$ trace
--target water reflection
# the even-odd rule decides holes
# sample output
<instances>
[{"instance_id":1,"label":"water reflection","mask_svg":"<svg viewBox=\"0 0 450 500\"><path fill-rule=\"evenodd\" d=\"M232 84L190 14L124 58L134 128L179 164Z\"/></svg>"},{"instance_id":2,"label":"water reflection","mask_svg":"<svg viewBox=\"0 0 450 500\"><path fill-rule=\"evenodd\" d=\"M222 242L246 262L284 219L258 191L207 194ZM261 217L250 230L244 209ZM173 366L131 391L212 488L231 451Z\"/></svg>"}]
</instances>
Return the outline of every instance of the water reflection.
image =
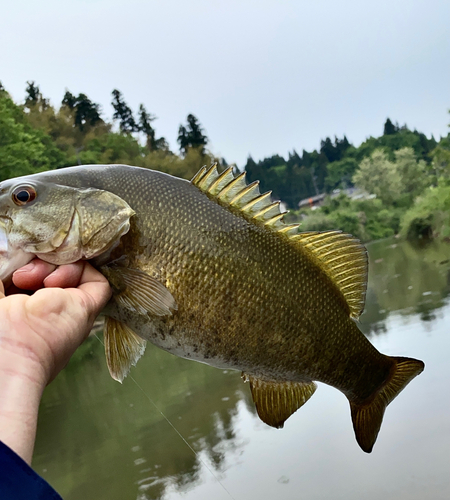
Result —
<instances>
[{"instance_id":1,"label":"water reflection","mask_svg":"<svg viewBox=\"0 0 450 500\"><path fill-rule=\"evenodd\" d=\"M434 310L442 307L450 291L450 266L449 262L450 245L432 241L428 246L415 246L407 242L397 243L392 240L383 240L369 245L369 282L365 312L361 319L363 332L367 334L378 334L387 332L384 321L390 313L395 312L405 315L419 314L422 321L432 321L435 317Z\"/></svg>"},{"instance_id":2,"label":"water reflection","mask_svg":"<svg viewBox=\"0 0 450 500\"><path fill-rule=\"evenodd\" d=\"M67 500L99 498L113 500L133 499L224 498L249 499L346 498L449 498L450 492L447 475L443 473L450 449L449 405L441 394L447 390L444 373L448 348L450 246L434 243L427 248L415 248L406 243L383 241L369 246L370 272L366 311L361 320L361 327L383 353L424 358L427 369L389 408L373 455L365 456L354 441L347 401L338 391L322 385L310 402L290 419L282 431L269 428L257 419L247 385L243 384L238 373L218 370L205 365L180 359L151 347L122 386L109 378L100 341L93 336L84 344L64 372L47 389L42 402L34 466Z\"/></svg>"}]
</instances>

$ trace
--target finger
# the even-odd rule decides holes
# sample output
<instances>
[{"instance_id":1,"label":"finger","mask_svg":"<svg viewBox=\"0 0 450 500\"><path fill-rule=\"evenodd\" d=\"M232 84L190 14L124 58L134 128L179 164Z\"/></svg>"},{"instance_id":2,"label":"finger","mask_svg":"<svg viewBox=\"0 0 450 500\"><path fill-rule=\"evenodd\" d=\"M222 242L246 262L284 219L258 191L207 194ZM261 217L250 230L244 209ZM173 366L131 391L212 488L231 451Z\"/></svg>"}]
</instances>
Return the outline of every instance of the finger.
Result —
<instances>
[{"instance_id":1,"label":"finger","mask_svg":"<svg viewBox=\"0 0 450 500\"><path fill-rule=\"evenodd\" d=\"M12 278L14 285L21 289L32 290L36 290L43 287L44 279L54 271L57 266L43 261L39 259L34 259L25 266L15 271Z\"/></svg>"},{"instance_id":2,"label":"finger","mask_svg":"<svg viewBox=\"0 0 450 500\"><path fill-rule=\"evenodd\" d=\"M4 286L1 280L0 281L0 299L5 297L5 293Z\"/></svg>"},{"instance_id":3,"label":"finger","mask_svg":"<svg viewBox=\"0 0 450 500\"><path fill-rule=\"evenodd\" d=\"M86 263L84 267L78 288L80 290L88 297L86 304L89 314L95 318L106 305L110 298L112 293L109 283L105 277L88 263Z\"/></svg>"},{"instance_id":4,"label":"finger","mask_svg":"<svg viewBox=\"0 0 450 500\"><path fill-rule=\"evenodd\" d=\"M78 262L70 264L64 265L59 266L55 271L50 274L45 278L43 283L45 287L49 287L74 288L78 286L82 277L84 269L84 262Z\"/></svg>"}]
</instances>

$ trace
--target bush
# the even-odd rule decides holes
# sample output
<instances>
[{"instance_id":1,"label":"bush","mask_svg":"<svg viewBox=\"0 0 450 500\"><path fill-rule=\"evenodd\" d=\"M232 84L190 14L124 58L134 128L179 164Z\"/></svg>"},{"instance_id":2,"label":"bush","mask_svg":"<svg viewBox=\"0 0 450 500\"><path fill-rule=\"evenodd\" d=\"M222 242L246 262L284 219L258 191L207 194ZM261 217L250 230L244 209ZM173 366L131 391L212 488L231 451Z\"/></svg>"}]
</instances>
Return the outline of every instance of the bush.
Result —
<instances>
[{"instance_id":1,"label":"bush","mask_svg":"<svg viewBox=\"0 0 450 500\"><path fill-rule=\"evenodd\" d=\"M401 221L401 227L400 234L410 239L418 239L426 237L439 236L443 238L450 238L450 186L442 179L436 187L430 187L419 197L414 206L405 213Z\"/></svg>"}]
</instances>

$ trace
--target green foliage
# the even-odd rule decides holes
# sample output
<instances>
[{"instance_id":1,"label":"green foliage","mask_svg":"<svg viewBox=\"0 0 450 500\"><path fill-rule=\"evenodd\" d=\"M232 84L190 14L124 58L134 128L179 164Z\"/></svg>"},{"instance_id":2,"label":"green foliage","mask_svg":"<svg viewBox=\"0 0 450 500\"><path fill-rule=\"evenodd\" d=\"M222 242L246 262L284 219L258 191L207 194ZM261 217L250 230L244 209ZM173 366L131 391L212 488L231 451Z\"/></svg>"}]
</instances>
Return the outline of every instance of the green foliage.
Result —
<instances>
[{"instance_id":1,"label":"green foliage","mask_svg":"<svg viewBox=\"0 0 450 500\"><path fill-rule=\"evenodd\" d=\"M436 236L443 238L450 238L450 185L447 180L442 179L436 187L429 187L410 209L405 213L401 221L401 229L400 234L412 240Z\"/></svg>"},{"instance_id":2,"label":"green foliage","mask_svg":"<svg viewBox=\"0 0 450 500\"><path fill-rule=\"evenodd\" d=\"M394 162L389 161L387 154L380 150L375 150L370 157L362 159L359 168L355 173L353 177L354 184L361 189L374 194L383 201L388 204L392 204L394 200L398 198L401 193L401 178Z\"/></svg>"},{"instance_id":3,"label":"green foliage","mask_svg":"<svg viewBox=\"0 0 450 500\"><path fill-rule=\"evenodd\" d=\"M395 202L401 199L403 204L411 204L416 196L422 192L426 184L429 180L426 176L426 163L422 160L417 161L414 152L411 148L402 148L394 153L395 161L389 160L388 155L381 149L375 150L370 157L363 159L353 177L353 183L361 189L374 194L386 204L391 206Z\"/></svg>"},{"instance_id":4,"label":"green foliage","mask_svg":"<svg viewBox=\"0 0 450 500\"><path fill-rule=\"evenodd\" d=\"M450 133L446 138L442 138L437 147L433 150L431 154L432 158L432 167L437 178L441 177L446 179L450 179Z\"/></svg>"},{"instance_id":5,"label":"green foliage","mask_svg":"<svg viewBox=\"0 0 450 500\"><path fill-rule=\"evenodd\" d=\"M422 159L429 163L431 162L431 153L437 144L433 137L429 139L423 133L409 130L406 126L400 127L396 127L395 133L390 134L386 134L378 138L370 137L357 148L347 152L347 156L355 157L359 162L363 159L370 156L376 149L382 149L387 155L390 160L395 160L394 152L405 147L413 149L417 158Z\"/></svg>"},{"instance_id":6,"label":"green foliage","mask_svg":"<svg viewBox=\"0 0 450 500\"><path fill-rule=\"evenodd\" d=\"M30 126L21 108L14 103L6 92L2 91L0 95L0 180L12 177L31 174L35 172L57 168L63 161L63 155L55 146L48 135Z\"/></svg>"},{"instance_id":7,"label":"green foliage","mask_svg":"<svg viewBox=\"0 0 450 500\"><path fill-rule=\"evenodd\" d=\"M355 158L347 157L341 160L330 163L327 166L327 174L325 186L327 193L337 188L347 188L353 185L352 178L358 167L358 163Z\"/></svg>"},{"instance_id":8,"label":"green foliage","mask_svg":"<svg viewBox=\"0 0 450 500\"><path fill-rule=\"evenodd\" d=\"M383 208L382 200L376 199L352 200L347 195L342 194L337 197L327 199L323 207L309 212L303 220L301 224L301 231L318 231L338 229L354 235L364 242L370 241L391 236L397 233L399 229L400 219L403 209L392 207L389 209Z\"/></svg>"},{"instance_id":9,"label":"green foliage","mask_svg":"<svg viewBox=\"0 0 450 500\"><path fill-rule=\"evenodd\" d=\"M76 97L67 90L62 101L62 106L67 106L74 114L74 125L79 128L80 131L84 131L86 127L93 126L102 121L100 114L100 106L92 102L85 94L81 93Z\"/></svg>"}]
</instances>

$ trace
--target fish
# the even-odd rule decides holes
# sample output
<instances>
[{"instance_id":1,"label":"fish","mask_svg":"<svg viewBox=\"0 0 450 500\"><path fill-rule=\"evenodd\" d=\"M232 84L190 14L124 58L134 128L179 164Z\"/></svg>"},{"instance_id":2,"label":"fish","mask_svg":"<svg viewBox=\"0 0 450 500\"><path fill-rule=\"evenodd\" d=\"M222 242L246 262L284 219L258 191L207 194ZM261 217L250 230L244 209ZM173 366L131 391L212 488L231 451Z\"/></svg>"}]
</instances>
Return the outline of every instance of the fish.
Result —
<instances>
[{"instance_id":1,"label":"fish","mask_svg":"<svg viewBox=\"0 0 450 500\"><path fill-rule=\"evenodd\" d=\"M375 348L359 329L358 319L364 309L368 272L367 251L358 239L339 230L299 232L299 224L285 224L279 202L271 200L271 192L260 193L258 182L246 183L245 172L235 175L230 167L220 173L215 165L202 168L190 182L157 171L124 165L82 165L2 181L0 188L0 279L8 279L13 271L36 256L45 261L58 265L86 259L108 279L114 294L105 309L104 341L107 364L112 377L121 382L143 353L147 341L175 355L223 369L238 370L249 385L258 416L269 426L282 428L286 420L312 397L319 381L340 390L348 398L356 440L363 451L370 453L377 438L386 408L413 378L423 371L424 363L417 359L384 355Z\"/></svg>"}]
</instances>

